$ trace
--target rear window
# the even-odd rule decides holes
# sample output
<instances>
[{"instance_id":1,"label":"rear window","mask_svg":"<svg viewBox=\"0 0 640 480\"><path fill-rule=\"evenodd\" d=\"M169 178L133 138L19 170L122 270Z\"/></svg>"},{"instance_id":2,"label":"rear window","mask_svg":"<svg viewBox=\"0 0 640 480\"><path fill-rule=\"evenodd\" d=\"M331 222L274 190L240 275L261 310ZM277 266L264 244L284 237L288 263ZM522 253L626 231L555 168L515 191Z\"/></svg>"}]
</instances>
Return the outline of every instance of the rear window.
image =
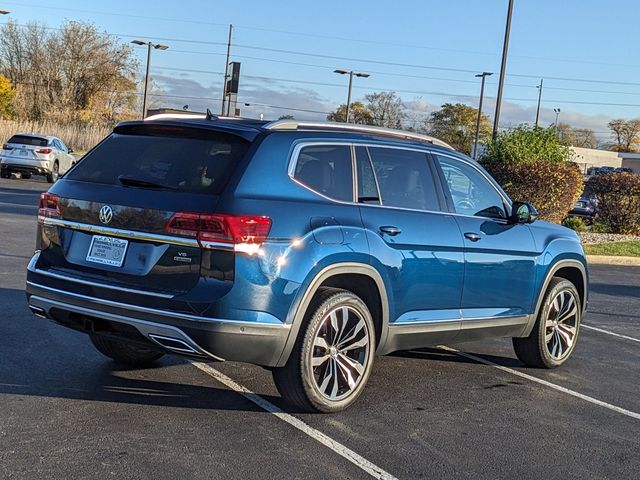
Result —
<instances>
[{"instance_id":1,"label":"rear window","mask_svg":"<svg viewBox=\"0 0 640 480\"><path fill-rule=\"evenodd\" d=\"M147 182L179 191L192 193L215 194L220 193L238 162L248 149L248 142L236 136L219 133L208 132L207 138L195 138L191 135L187 138L183 136L133 135L113 134L83 158L67 175L67 179L96 183L121 185L119 177Z\"/></svg>"},{"instance_id":2,"label":"rear window","mask_svg":"<svg viewBox=\"0 0 640 480\"><path fill-rule=\"evenodd\" d=\"M27 145L41 147L47 146L48 142L46 138L32 136L22 135L14 135L9 139L7 143L16 144Z\"/></svg>"}]
</instances>

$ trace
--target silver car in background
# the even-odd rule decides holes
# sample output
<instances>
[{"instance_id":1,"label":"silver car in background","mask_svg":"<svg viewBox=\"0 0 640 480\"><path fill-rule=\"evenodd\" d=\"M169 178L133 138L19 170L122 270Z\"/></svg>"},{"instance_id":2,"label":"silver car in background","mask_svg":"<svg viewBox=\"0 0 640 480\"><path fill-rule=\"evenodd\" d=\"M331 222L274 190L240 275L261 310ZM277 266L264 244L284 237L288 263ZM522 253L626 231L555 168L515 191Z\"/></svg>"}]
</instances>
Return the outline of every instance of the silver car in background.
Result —
<instances>
[{"instance_id":1,"label":"silver car in background","mask_svg":"<svg viewBox=\"0 0 640 480\"><path fill-rule=\"evenodd\" d=\"M20 173L21 178L29 178L33 175L44 175L49 183L55 182L60 174L64 173L75 163L75 158L71 155L72 151L59 138L51 136L26 133L20 133L12 136L3 146L0 155L0 177L9 178L12 173Z\"/></svg>"}]
</instances>

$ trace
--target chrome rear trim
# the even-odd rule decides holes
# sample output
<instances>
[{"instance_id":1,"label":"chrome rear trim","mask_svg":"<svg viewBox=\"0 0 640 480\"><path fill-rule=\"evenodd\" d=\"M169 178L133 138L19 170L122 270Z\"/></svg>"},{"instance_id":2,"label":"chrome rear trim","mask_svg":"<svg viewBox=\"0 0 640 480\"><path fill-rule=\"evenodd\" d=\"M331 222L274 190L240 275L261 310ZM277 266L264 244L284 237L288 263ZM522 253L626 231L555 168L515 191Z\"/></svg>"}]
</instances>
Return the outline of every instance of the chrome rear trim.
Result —
<instances>
[{"instance_id":1,"label":"chrome rear trim","mask_svg":"<svg viewBox=\"0 0 640 480\"><path fill-rule=\"evenodd\" d=\"M136 240L170 244L194 247L198 247L199 245L196 239L179 237L149 233L124 229L120 229L103 226L80 223L67 220L39 216L38 221L45 225L57 226L91 233L122 237Z\"/></svg>"},{"instance_id":2,"label":"chrome rear trim","mask_svg":"<svg viewBox=\"0 0 640 480\"><path fill-rule=\"evenodd\" d=\"M196 354L212 358L218 361L223 361L223 359L212 354L202 348L182 330L173 326L132 318L127 316L110 313L105 312L44 298L36 295L32 295L29 300L30 309L34 307L45 312L50 316L48 312L53 308L58 308L62 310L92 317L102 318L106 320L127 324L133 326L145 337L151 341L168 349L179 353ZM178 348L170 348L156 340L154 337L161 339L170 339L186 346L184 349Z\"/></svg>"},{"instance_id":3,"label":"chrome rear trim","mask_svg":"<svg viewBox=\"0 0 640 480\"><path fill-rule=\"evenodd\" d=\"M223 319L218 318L204 317L176 312L172 311L155 309L141 306L128 304L84 295L61 290L39 284L31 281L26 281L27 285L66 296L77 298L88 302L95 305L102 305L150 314L171 319L178 318L191 321L246 326L268 327L276 329L281 329L286 326L282 324Z\"/></svg>"},{"instance_id":4,"label":"chrome rear trim","mask_svg":"<svg viewBox=\"0 0 640 480\"><path fill-rule=\"evenodd\" d=\"M94 287L109 289L123 292L169 299L174 297L174 294L169 294L153 292L105 284L100 282L95 282L74 277L55 273L35 268L28 269L34 273L62 280Z\"/></svg>"}]
</instances>

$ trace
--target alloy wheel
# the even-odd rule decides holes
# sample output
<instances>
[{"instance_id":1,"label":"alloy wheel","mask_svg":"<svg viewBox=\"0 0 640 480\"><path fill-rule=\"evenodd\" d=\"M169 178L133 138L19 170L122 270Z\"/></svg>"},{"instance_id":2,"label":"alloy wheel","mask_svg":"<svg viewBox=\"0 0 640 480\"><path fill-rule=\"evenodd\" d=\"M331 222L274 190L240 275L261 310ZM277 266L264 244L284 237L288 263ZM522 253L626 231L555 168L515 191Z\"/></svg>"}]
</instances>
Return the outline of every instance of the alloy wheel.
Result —
<instances>
[{"instance_id":1,"label":"alloy wheel","mask_svg":"<svg viewBox=\"0 0 640 480\"><path fill-rule=\"evenodd\" d=\"M371 335L361 313L349 306L339 306L326 314L317 328L311 353L311 368L313 372L315 387L322 396L332 401L337 401L348 397L359 385L366 370L371 344Z\"/></svg>"},{"instance_id":2,"label":"alloy wheel","mask_svg":"<svg viewBox=\"0 0 640 480\"><path fill-rule=\"evenodd\" d=\"M547 312L545 324L545 340L548 352L551 357L556 360L561 360L569 354L573 348L578 326L578 302L573 293L568 290L563 290L558 293L553 300Z\"/></svg>"}]
</instances>

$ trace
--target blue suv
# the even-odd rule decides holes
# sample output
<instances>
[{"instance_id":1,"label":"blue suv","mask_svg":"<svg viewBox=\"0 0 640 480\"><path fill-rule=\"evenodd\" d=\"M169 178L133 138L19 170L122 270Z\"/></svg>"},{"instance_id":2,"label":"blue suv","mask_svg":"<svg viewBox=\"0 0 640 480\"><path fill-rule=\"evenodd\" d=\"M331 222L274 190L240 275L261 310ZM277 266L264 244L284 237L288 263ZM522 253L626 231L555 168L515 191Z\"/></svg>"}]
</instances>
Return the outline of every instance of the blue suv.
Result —
<instances>
[{"instance_id":1,"label":"blue suv","mask_svg":"<svg viewBox=\"0 0 640 480\"><path fill-rule=\"evenodd\" d=\"M149 365L167 352L208 359L248 362L270 369L278 389L285 399L306 410L332 412L346 408L358 398L367 382L375 356L432 345L491 337L512 337L516 356L527 365L549 368L563 364L573 352L587 301L587 266L577 234L565 228L536 220L536 210L527 203L513 202L480 165L436 139L407 132L355 125L290 121L264 122L208 116L199 118L160 117L120 124L40 198L36 252L28 265L26 293L32 313L88 334L96 349L117 361L139 366Z\"/></svg>"}]
</instances>

